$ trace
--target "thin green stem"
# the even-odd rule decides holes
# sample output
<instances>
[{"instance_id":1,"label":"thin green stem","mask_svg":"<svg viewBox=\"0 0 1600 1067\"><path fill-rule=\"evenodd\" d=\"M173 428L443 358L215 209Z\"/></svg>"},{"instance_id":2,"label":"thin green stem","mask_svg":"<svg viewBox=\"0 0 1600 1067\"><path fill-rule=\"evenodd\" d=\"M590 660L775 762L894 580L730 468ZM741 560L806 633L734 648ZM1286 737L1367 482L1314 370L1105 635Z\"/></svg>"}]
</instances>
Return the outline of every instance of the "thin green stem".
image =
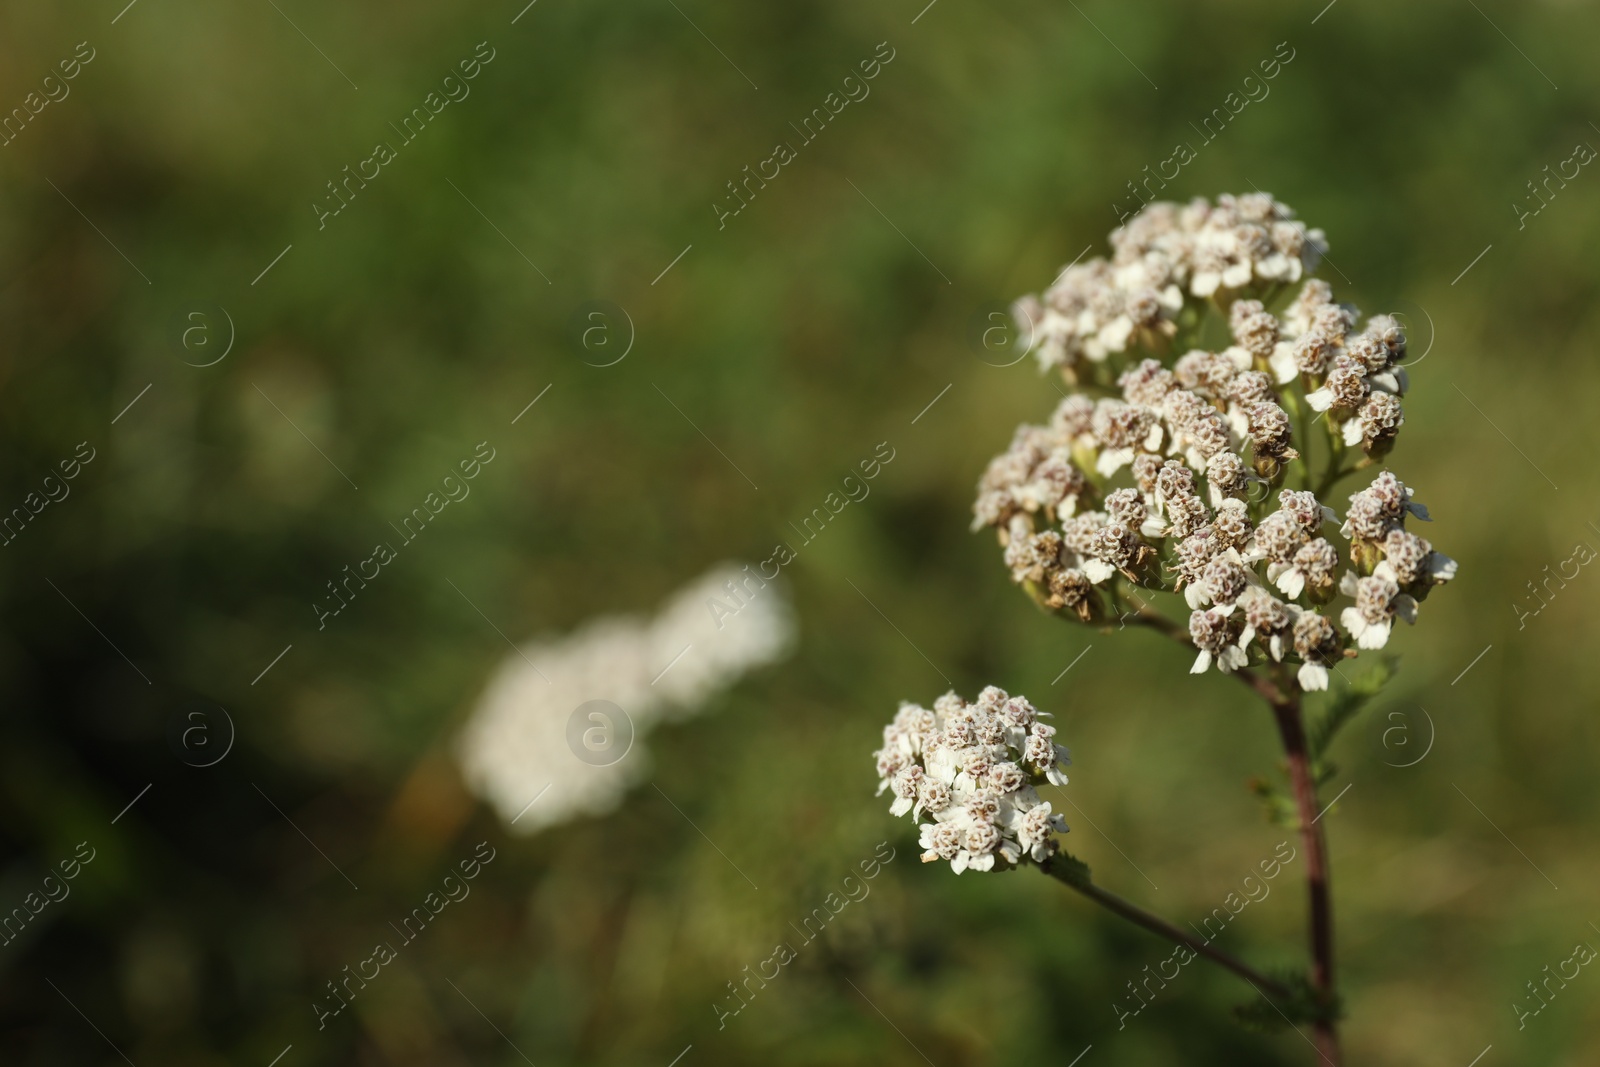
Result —
<instances>
[{"instance_id":1,"label":"thin green stem","mask_svg":"<svg viewBox=\"0 0 1600 1067\"><path fill-rule=\"evenodd\" d=\"M1347 447L1344 442L1340 426L1336 424L1330 414L1325 414L1323 420L1327 432L1326 437L1328 448L1328 462L1324 478L1336 480L1343 475L1336 474L1342 467Z\"/></svg>"},{"instance_id":2,"label":"thin green stem","mask_svg":"<svg viewBox=\"0 0 1600 1067\"><path fill-rule=\"evenodd\" d=\"M1336 485L1345 478L1361 470L1371 466L1373 462L1370 457L1364 457L1350 467L1335 470L1335 464L1331 462L1329 470L1317 488L1316 494L1320 500Z\"/></svg>"},{"instance_id":3,"label":"thin green stem","mask_svg":"<svg viewBox=\"0 0 1600 1067\"><path fill-rule=\"evenodd\" d=\"M1216 962L1256 987L1260 992L1286 999L1293 995L1287 987L1232 956L1216 948L1209 942L1191 935L1176 926L1117 895L1095 885L1089 880L1086 867L1069 857L1058 855L1049 858L1041 866L1046 873L1103 907L1156 935L1186 947Z\"/></svg>"},{"instance_id":4,"label":"thin green stem","mask_svg":"<svg viewBox=\"0 0 1600 1067\"><path fill-rule=\"evenodd\" d=\"M1301 478L1301 489L1310 488L1312 481L1309 462L1310 443L1312 434L1309 425L1303 422L1304 413L1299 399L1293 390L1284 390L1281 396L1281 400L1291 419L1291 426L1300 429L1300 446L1297 457L1292 463L1298 468Z\"/></svg>"}]
</instances>

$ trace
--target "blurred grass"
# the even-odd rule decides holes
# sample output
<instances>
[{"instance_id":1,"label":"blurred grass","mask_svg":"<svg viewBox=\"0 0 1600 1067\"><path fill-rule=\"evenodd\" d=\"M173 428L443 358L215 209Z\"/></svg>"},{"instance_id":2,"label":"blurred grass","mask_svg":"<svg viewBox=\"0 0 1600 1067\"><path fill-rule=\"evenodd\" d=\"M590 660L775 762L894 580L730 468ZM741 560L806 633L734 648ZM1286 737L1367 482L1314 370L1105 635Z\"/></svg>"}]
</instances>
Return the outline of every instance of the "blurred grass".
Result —
<instances>
[{"instance_id":1,"label":"blurred grass","mask_svg":"<svg viewBox=\"0 0 1600 1067\"><path fill-rule=\"evenodd\" d=\"M1594 11L1574 5L1359 4L1309 4L961 5L802 3L758 11L655 3L514 5L206 8L144 0L130 10L0 7L0 104L10 108L84 38L98 57L0 156L7 194L0 215L0 505L12 507L84 439L101 455L0 557L4 907L85 838L101 855L0 959L7 1063L111 1062L104 1044L46 984L49 977L136 1063L306 1062L501 1063L557 1063L724 1063L1023 1063L1078 1055L1138 1064L1308 1062L1299 1037L1243 1032L1225 1014L1247 998L1232 977L1195 968L1121 1033L1111 1002L1164 949L1033 875L960 879L914 862L914 838L872 797L871 750L896 701L998 683L1052 711L1074 753L1070 844L1112 888L1179 919L1204 915L1280 840L1243 784L1277 759L1266 717L1149 634L1095 634L1042 619L1007 582L991 542L964 532L972 482L1018 421L1043 417L1057 394L1027 365L988 367L965 341L972 315L1040 285L1115 223L1111 204L1283 40L1296 59L1171 186L1174 197L1267 188L1330 235L1336 291L1368 311L1416 304L1437 328L1392 466L1434 512L1428 535L1463 571L1399 638L1403 674L1334 749L1351 789L1329 818L1351 1062L1468 1062L1491 1042L1511 1062L1581 1064L1600 1014L1583 978L1520 1032L1508 1004L1592 930L1596 671L1587 572L1521 631L1512 604L1600 520L1592 461L1598 192L1585 172L1521 232L1508 205L1580 138L1595 143ZM898 450L883 477L788 569L803 628L799 654L654 738L655 780L695 825L643 788L616 814L515 842L460 790L448 744L505 646L444 580L450 578L513 638L566 629L601 611L646 609L715 559L758 559L881 440ZM473 891L322 1034L309 1001L485 838L501 851ZM341 616L318 633L308 602L484 438L501 458ZM866 898L719 1033L711 1004L882 840L899 850ZM498 57L324 232L307 205L483 39ZM885 39L896 60L724 230L709 205ZM1298 964L1302 898L1294 865L1228 940L1263 965ZM208 771L182 766L167 748L168 722L195 699L226 705L240 730L236 751ZM639 331L630 357L604 370L583 363L569 320L593 298L621 304ZM234 352L207 370L182 364L169 325L197 300L225 306L239 327ZM1438 728L1429 758L1406 770L1381 734L1420 705ZM251 786L254 782L362 887L353 892ZM48 577L151 678L147 686L45 581ZM263 392L361 488L354 491L261 396ZM753 491L662 392L761 487ZM361 87L354 91L287 20L291 19ZM762 887L753 891L696 826Z\"/></svg>"}]
</instances>

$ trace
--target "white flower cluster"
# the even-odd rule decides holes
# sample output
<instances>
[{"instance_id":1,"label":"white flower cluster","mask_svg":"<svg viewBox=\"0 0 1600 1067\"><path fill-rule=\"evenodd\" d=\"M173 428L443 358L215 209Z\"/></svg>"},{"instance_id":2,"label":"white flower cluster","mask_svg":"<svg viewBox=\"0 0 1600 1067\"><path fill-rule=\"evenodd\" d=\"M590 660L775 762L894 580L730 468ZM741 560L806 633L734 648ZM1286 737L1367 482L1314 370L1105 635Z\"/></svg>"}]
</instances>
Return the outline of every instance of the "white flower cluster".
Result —
<instances>
[{"instance_id":1,"label":"white flower cluster","mask_svg":"<svg viewBox=\"0 0 1600 1067\"><path fill-rule=\"evenodd\" d=\"M1017 317L1030 331L1044 367L1058 366L1077 390L1060 402L1047 425L1023 425L979 481L973 526L997 529L1011 575L1042 604L1092 622L1121 607L1119 579L1143 590L1182 593L1190 610L1189 637L1199 651L1194 670L1232 671L1257 660L1300 662L1299 686L1324 690L1330 666L1346 654L1347 640L1318 609L1342 594L1355 602L1337 616L1360 649L1382 648L1396 616L1410 620L1431 586L1454 577L1455 564L1403 527L1405 515L1427 516L1388 471L1353 498L1337 545L1326 527L1338 518L1309 486L1328 487L1385 457L1403 420L1398 398L1405 389L1405 334L1393 316L1373 316L1358 333L1356 309L1334 302L1329 285L1315 278L1290 291L1326 248L1320 231L1305 232L1285 206L1262 194L1186 205L1152 204L1112 235L1115 257L1069 268L1042 297L1018 301ZM1218 352L1182 344L1225 327L1234 342ZM1312 479L1310 450L1326 461L1322 478ZM1292 471L1302 488L1286 488Z\"/></svg>"},{"instance_id":2,"label":"white flower cluster","mask_svg":"<svg viewBox=\"0 0 1600 1067\"><path fill-rule=\"evenodd\" d=\"M1162 202L1151 203L1110 236L1114 254L1109 262L1100 258L1066 268L1041 298L1026 297L1017 306L1019 322L1032 340L1043 367L1060 365L1070 373L1079 360L1098 362L1127 349L1133 340L1158 341L1173 336L1186 293L1204 299L1226 290L1238 290L1256 283L1295 283L1317 266L1326 247L1321 230L1305 231L1288 208L1264 193L1235 197L1223 194L1214 204L1198 198L1183 206Z\"/></svg>"},{"instance_id":3,"label":"white flower cluster","mask_svg":"<svg viewBox=\"0 0 1600 1067\"><path fill-rule=\"evenodd\" d=\"M1063 786L1068 780L1060 768L1069 762L1067 750L1054 742L1055 731L1026 699L990 686L971 704L950 691L935 701L932 710L905 702L883 734L883 746L875 755L881 783L878 792L893 790L892 814L930 820L921 826L922 861L947 860L958 874L967 869L986 871L1046 860L1057 848L1053 834L1069 830L1063 818L1038 796L1034 786L1046 782Z\"/></svg>"},{"instance_id":4,"label":"white flower cluster","mask_svg":"<svg viewBox=\"0 0 1600 1067\"><path fill-rule=\"evenodd\" d=\"M1344 609L1340 619L1362 648L1380 648L1386 643L1396 615L1411 623L1415 621L1418 602L1432 585L1450 580L1456 573L1456 562L1432 549L1431 542L1404 529L1404 520L1409 514L1428 522L1427 508L1411 502L1411 491L1386 471L1365 490L1352 496L1342 533L1352 541L1352 552L1357 558L1378 559L1370 575L1363 577L1348 571L1341 580L1341 592L1354 598L1355 604Z\"/></svg>"},{"instance_id":5,"label":"white flower cluster","mask_svg":"<svg viewBox=\"0 0 1600 1067\"><path fill-rule=\"evenodd\" d=\"M493 804L509 827L524 835L578 816L602 814L615 808L648 767L648 755L637 741L659 721L687 717L700 711L707 700L753 668L779 659L791 646L794 628L789 605L779 586L769 583L748 599L736 615L720 620L708 607L708 600L727 597L730 586L750 589L749 569L725 562L676 592L654 619L620 615L593 619L571 636L527 646L508 656L479 701L459 740L458 758L465 781L476 794ZM579 706L596 698L612 702L631 719L634 752L617 752L618 761L596 765L579 759L568 746L569 719ZM620 738L626 724L614 723Z\"/></svg>"}]
</instances>

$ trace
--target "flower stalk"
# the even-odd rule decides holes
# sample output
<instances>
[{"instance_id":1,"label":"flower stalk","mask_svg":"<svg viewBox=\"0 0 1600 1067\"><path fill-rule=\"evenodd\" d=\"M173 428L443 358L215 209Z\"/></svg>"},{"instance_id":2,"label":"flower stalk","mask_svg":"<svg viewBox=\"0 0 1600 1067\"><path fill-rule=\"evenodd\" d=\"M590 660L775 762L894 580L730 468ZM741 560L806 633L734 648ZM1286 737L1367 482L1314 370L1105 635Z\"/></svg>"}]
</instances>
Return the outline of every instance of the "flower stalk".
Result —
<instances>
[{"instance_id":1,"label":"flower stalk","mask_svg":"<svg viewBox=\"0 0 1600 1067\"><path fill-rule=\"evenodd\" d=\"M1044 872L1115 914L1166 940L1182 945L1222 966L1246 981L1264 995L1285 999L1291 996L1289 988L1202 939L1194 937L1176 926L1117 895L1096 885L1090 880L1087 867L1080 862L1064 854L1057 854L1047 859L1041 866Z\"/></svg>"},{"instance_id":2,"label":"flower stalk","mask_svg":"<svg viewBox=\"0 0 1600 1067\"><path fill-rule=\"evenodd\" d=\"M1384 464L1404 422L1406 336L1394 315L1362 317L1322 280L1308 277L1328 246L1267 193L1146 207L1111 234L1112 256L1070 264L1042 294L1018 300L1013 313L1044 371L1058 371L1070 389L1044 424L1019 426L1009 447L990 462L978 484L972 529L994 529L1011 576L1044 611L1109 630L1133 624L1159 633L1194 652L1191 674L1215 670L1235 678L1272 710L1308 864L1310 974L1278 982L1090 881L1086 867L1058 851L1065 823L1032 789L1045 780L1064 786L1066 754L1034 705L991 686L971 705L951 692L928 709L904 704L877 754L881 790L894 789L893 812L920 820L924 862L947 860L956 871L1008 869L1032 863L1112 912L1226 967L1255 986L1284 1017L1312 1021L1318 1055L1332 1067L1340 1063L1330 873L1302 694L1326 689L1339 662L1386 646L1399 619L1411 624L1432 588L1455 577L1456 564L1405 524L1429 515L1388 469L1350 497L1342 518L1325 499L1344 478ZM1191 613L1182 621L1157 610L1147 592L1182 597ZM1194 346L1226 329L1232 340L1217 352Z\"/></svg>"},{"instance_id":3,"label":"flower stalk","mask_svg":"<svg viewBox=\"0 0 1600 1067\"><path fill-rule=\"evenodd\" d=\"M1309 937L1312 961L1311 984L1320 1009L1314 1022L1317 1047L1323 1058L1334 1067L1341 1063L1336 1024L1337 998L1335 989L1333 923L1329 865L1325 838L1321 827L1315 779L1305 731L1300 698L1296 693L1271 705L1285 752L1305 852L1309 900Z\"/></svg>"}]
</instances>

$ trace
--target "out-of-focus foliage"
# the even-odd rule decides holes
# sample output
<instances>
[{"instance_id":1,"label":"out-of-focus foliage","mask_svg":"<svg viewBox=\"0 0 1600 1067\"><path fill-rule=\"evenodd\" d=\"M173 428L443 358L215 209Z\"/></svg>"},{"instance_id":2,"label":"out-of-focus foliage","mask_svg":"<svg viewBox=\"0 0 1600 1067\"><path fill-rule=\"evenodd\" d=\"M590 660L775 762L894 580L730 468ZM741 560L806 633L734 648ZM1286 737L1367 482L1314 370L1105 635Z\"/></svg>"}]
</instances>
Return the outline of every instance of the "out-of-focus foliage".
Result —
<instances>
[{"instance_id":1,"label":"out-of-focus foliage","mask_svg":"<svg viewBox=\"0 0 1600 1067\"><path fill-rule=\"evenodd\" d=\"M101 2L0 8L0 110L20 107L82 40L95 58L0 151L0 509L9 514L85 441L96 457L0 551L1 909L12 909L85 840L96 857L0 954L0 1039L6 1064L119 1063L106 1038L137 1064L321 1063L580 1064L711 1063L988 1064L1157 1064L1310 1062L1300 1037L1242 1029L1226 1010L1252 996L1234 977L1198 962L1119 1030L1132 982L1170 950L1034 873L988 877L927 866L873 787L870 753L897 700L999 684L1052 711L1076 762L1060 805L1097 880L1176 920L1201 920L1288 834L1266 822L1245 783L1278 760L1269 716L1150 633L1077 630L1040 617L1010 588L989 540L965 532L973 481L1018 421L1042 419L1058 394L1026 361L1001 369L970 341L985 316L1103 239L1134 181L1189 141L1198 151L1168 196L1268 189L1330 235L1329 277L1343 300L1407 314L1417 361L1398 458L1462 575L1391 642L1405 669L1333 742L1329 824L1351 1063L1466 1063L1492 1042L1497 1062L1579 1063L1600 1021L1599 979L1579 976L1520 1031L1512 1004L1595 930L1585 888L1596 881L1594 574L1559 577L1579 541L1600 546L1594 472L1600 179L1584 169L1520 227L1515 205L1595 131L1597 13L1573 4L957 3L709 5L698 0L353 6ZM785 570L800 615L799 651L653 739L653 778L612 815L516 839L463 790L451 754L457 730L511 640L569 629L600 611L645 610L716 559L762 559L882 441L896 458ZM497 459L324 628L312 606L483 440ZM313 1004L485 840L496 859L320 1032ZM1302 871L1293 863L1226 933L1226 947L1268 968L1301 964ZM320 229L313 207L482 43L495 58ZM238 739L216 766L188 767L172 746L190 710L222 706ZM576 341L590 300L624 308L637 334L627 358L606 368ZM225 308L238 336L226 359L198 368L172 340L199 306ZM884 840L896 855L813 943L797 929ZM793 129L883 43L894 56L809 144ZM798 956L719 1029L717 1007L784 940ZM715 205L783 139L797 155L721 224ZM1231 93L1255 96L1209 144L1195 129ZM1244 81L1286 40L1295 56L1270 83Z\"/></svg>"}]
</instances>

